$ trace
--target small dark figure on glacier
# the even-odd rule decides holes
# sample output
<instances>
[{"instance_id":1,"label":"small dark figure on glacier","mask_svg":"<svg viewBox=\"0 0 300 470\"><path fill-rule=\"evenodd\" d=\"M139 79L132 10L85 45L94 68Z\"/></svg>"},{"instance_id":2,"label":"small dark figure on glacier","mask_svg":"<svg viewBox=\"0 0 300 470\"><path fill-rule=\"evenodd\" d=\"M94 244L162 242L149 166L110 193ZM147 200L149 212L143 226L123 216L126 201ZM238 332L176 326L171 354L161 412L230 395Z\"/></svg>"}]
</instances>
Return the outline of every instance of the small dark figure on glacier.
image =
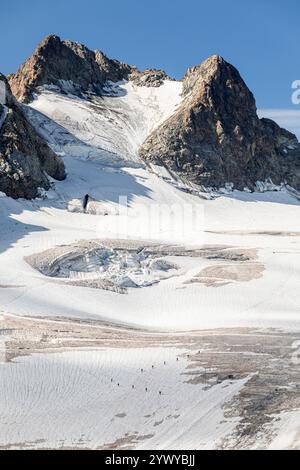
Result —
<instances>
[{"instance_id":1,"label":"small dark figure on glacier","mask_svg":"<svg viewBox=\"0 0 300 470\"><path fill-rule=\"evenodd\" d=\"M86 194L83 199L83 210L86 211L89 200L89 194Z\"/></svg>"}]
</instances>

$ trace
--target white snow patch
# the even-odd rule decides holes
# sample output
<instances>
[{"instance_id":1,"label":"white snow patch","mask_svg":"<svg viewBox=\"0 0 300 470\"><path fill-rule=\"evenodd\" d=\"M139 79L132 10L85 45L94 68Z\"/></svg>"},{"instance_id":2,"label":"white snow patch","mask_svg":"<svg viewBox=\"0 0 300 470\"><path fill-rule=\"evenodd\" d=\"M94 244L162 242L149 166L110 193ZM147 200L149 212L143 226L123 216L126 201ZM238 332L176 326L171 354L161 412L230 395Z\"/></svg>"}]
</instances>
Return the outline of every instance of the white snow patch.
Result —
<instances>
[{"instance_id":1,"label":"white snow patch","mask_svg":"<svg viewBox=\"0 0 300 470\"><path fill-rule=\"evenodd\" d=\"M119 96L105 96L101 98L94 97L92 102L44 90L29 106L43 114L37 114L29 111L29 116L33 122L50 142L55 150L63 151L65 155L83 155L100 159L102 150L103 161L107 164L117 163L119 159L135 162L139 162L138 155L138 149L151 131L172 114L181 101L181 96L182 83L173 81L167 81L160 87L139 87L130 82L122 82L118 83ZM43 116L47 116L56 123L45 120ZM55 123L59 124L60 128Z\"/></svg>"},{"instance_id":2,"label":"white snow patch","mask_svg":"<svg viewBox=\"0 0 300 470\"><path fill-rule=\"evenodd\" d=\"M268 450L300 450L300 410L294 410L287 412L282 412L279 416L273 416L276 422L272 424L272 430L275 436Z\"/></svg>"}]
</instances>

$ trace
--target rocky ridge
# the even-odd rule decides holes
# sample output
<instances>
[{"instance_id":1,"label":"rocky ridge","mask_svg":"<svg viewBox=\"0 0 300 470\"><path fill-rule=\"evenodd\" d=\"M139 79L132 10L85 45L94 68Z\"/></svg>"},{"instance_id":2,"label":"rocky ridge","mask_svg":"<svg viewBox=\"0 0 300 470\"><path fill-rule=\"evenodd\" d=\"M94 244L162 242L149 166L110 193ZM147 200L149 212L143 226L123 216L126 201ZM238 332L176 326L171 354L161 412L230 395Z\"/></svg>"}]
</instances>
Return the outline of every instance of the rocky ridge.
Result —
<instances>
[{"instance_id":1,"label":"rocky ridge","mask_svg":"<svg viewBox=\"0 0 300 470\"><path fill-rule=\"evenodd\" d=\"M102 86L109 80L115 82L125 79L133 71L131 67L116 60L108 59L105 54L98 50L92 51L87 48L83 45L72 41L62 41L58 36L52 35L47 37L39 45L31 58L26 61L19 69L16 74L10 75L9 80L12 91L17 98L21 101L27 103L31 101L38 87L48 85L56 86L62 91L79 94L88 93L101 94Z\"/></svg>"},{"instance_id":2,"label":"rocky ridge","mask_svg":"<svg viewBox=\"0 0 300 470\"><path fill-rule=\"evenodd\" d=\"M134 69L129 76L129 80L133 82L136 86L157 87L163 85L164 81L167 80L173 81L174 79L167 75L165 71L160 69L148 69L142 72L141 73L138 69Z\"/></svg>"},{"instance_id":3,"label":"rocky ridge","mask_svg":"<svg viewBox=\"0 0 300 470\"><path fill-rule=\"evenodd\" d=\"M132 80L136 86L161 86L165 79L172 79L162 70L151 69L140 72L135 66L131 66L114 59L110 59L100 50L91 51L85 46L76 42L61 39L55 35L50 35L41 42L33 54L19 69L17 73L9 76L9 80L12 91L19 101L29 103L41 86L55 87L61 92L72 93L85 98L90 94L102 95L103 87L110 81L115 83L124 80Z\"/></svg>"},{"instance_id":4,"label":"rocky ridge","mask_svg":"<svg viewBox=\"0 0 300 470\"><path fill-rule=\"evenodd\" d=\"M268 182L275 185L286 184L298 190L300 189L300 147L296 136L281 128L274 122L268 119L259 119L254 97L237 70L220 56L213 56L199 65L189 69L182 81L183 90L182 101L175 112L146 138L139 152L141 159L147 163L162 165L188 183L192 183L204 189L218 189L230 184L232 188L254 190L257 186L257 182ZM38 47L32 57L16 73L8 78L13 92L20 101L30 102L41 86L56 87L57 91L64 93L72 93L88 99L92 94L105 95L110 93L108 83L129 80L137 86L159 87L167 80L173 80L162 70L149 69L142 72L136 68L115 60L110 59L100 51L92 51L80 44L70 41L63 41L57 36L48 36Z\"/></svg>"},{"instance_id":5,"label":"rocky ridge","mask_svg":"<svg viewBox=\"0 0 300 470\"><path fill-rule=\"evenodd\" d=\"M236 188L242 190L246 188L253 190L257 181L271 180L275 184L286 183L300 190L300 148L296 136L281 128L270 119L258 119L255 99L236 69L219 56L213 56L200 65L189 69L183 80L183 100L176 112L147 138L140 150L140 157L147 162L163 165L185 179L203 187L221 188L229 182Z\"/></svg>"},{"instance_id":6,"label":"rocky ridge","mask_svg":"<svg viewBox=\"0 0 300 470\"><path fill-rule=\"evenodd\" d=\"M0 73L0 82L5 85L6 92L5 101L0 107L0 116L4 117L0 130L0 191L13 198L24 198L31 199L37 197L40 189L50 189L50 184L48 175L58 180L63 180L65 177L65 169L64 164L60 158L52 151L46 142L37 132L28 121L22 109L22 105L18 103L11 93L8 82L4 76Z\"/></svg>"}]
</instances>

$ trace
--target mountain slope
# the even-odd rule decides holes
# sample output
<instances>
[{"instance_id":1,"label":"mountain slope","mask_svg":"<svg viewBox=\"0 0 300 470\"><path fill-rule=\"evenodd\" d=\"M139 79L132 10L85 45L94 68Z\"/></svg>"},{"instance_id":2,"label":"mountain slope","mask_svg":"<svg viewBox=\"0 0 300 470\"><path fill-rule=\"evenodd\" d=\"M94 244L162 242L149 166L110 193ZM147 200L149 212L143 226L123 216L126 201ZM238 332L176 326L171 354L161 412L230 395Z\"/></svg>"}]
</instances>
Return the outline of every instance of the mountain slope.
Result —
<instances>
[{"instance_id":1,"label":"mountain slope","mask_svg":"<svg viewBox=\"0 0 300 470\"><path fill-rule=\"evenodd\" d=\"M94 97L89 100L80 99L73 96L68 96L52 91L41 91L34 101L25 109L28 117L44 136L55 151L71 157L85 157L96 160L100 163L107 166L124 165L143 165L138 156L138 151L144 140L154 128L166 119L173 113L180 102L181 84L174 81L166 81L160 87L136 86L132 81L125 83L119 83L113 87L110 85L109 90L112 96Z\"/></svg>"},{"instance_id":2,"label":"mountain slope","mask_svg":"<svg viewBox=\"0 0 300 470\"><path fill-rule=\"evenodd\" d=\"M0 135L0 190L9 196L16 198L22 197L29 199L36 197L39 193L39 188L49 189L50 185L47 175L59 180L65 179L65 170L63 162L60 159L50 148L46 142L38 133L27 119L21 107L12 95L8 84L4 76L0 74L0 81L5 84L6 91L5 104L1 106L0 111L1 118Z\"/></svg>"},{"instance_id":3,"label":"mountain slope","mask_svg":"<svg viewBox=\"0 0 300 470\"><path fill-rule=\"evenodd\" d=\"M121 63L115 60L110 60L100 51L91 51L83 45L70 41L62 41L58 36L52 35L47 37L37 48L32 57L23 64L15 75L10 76L10 83L12 91L18 99L24 102L28 102L32 100L34 91L37 87L45 85L54 85L63 90L71 91L79 93L89 92L100 94L103 86L108 80L115 82L126 78L132 69L130 66Z\"/></svg>"},{"instance_id":4,"label":"mountain slope","mask_svg":"<svg viewBox=\"0 0 300 470\"><path fill-rule=\"evenodd\" d=\"M241 163L236 154L226 155L225 149L235 148L230 119L238 121L247 141L260 136L269 144L278 137L283 139L279 147L289 159L292 152L286 145L297 146L295 139L271 122L261 123L256 119L252 96L240 83L241 99L237 87L227 96L227 83L219 90L220 82L203 83L197 68L189 73L184 83L170 80L162 71L132 71L127 81L107 81L91 93L90 82L75 85L56 74L55 83L22 87L33 70L28 67L23 78L19 74L21 98L28 96L29 104L19 105L9 96L0 105L0 126L6 133L6 145L26 145L30 150L21 158L45 174L39 159L44 155L53 156L48 147L42 154L37 146L38 161L29 153L38 132L65 163L68 177L52 186L45 198L14 200L0 193L0 422L0 448L49 449L158 449L265 448L271 446L299 447L299 394L296 386L300 381L297 362L300 325L299 308L300 196L289 188L262 192L219 191L218 196L191 194L176 175L194 181L190 172L185 175L177 167L170 173L164 168L145 164L137 155L143 141L171 122L177 127L180 112L183 118L198 88L206 87L207 97L202 95L205 118L194 120L195 126L189 131L184 118L180 132L189 133L191 149L201 134L197 122L202 124L208 148L215 133L216 121L222 119L229 141L221 144L228 168ZM23 176L14 187L20 191L24 185ZM14 119L14 134L9 134L10 126L11 115ZM171 168L166 161L148 160ZM275 150L264 168L270 169ZM241 114L243 100L249 108ZM88 193L88 204L83 208L83 200Z\"/></svg>"},{"instance_id":5,"label":"mountain slope","mask_svg":"<svg viewBox=\"0 0 300 470\"><path fill-rule=\"evenodd\" d=\"M107 57L104 53L98 50L92 51L85 46L76 42L61 40L59 36L49 35L39 44L34 53L19 69L16 74L10 75L9 79L12 91L19 100L27 103L33 100L34 95L39 87L48 86L53 87L65 93L72 93L78 96L85 97L93 95L102 95L108 82L117 82L130 79L138 86L151 86L158 87L162 85L165 80L171 80L164 71L152 69L141 72L135 67Z\"/></svg>"},{"instance_id":6,"label":"mountain slope","mask_svg":"<svg viewBox=\"0 0 300 470\"><path fill-rule=\"evenodd\" d=\"M189 180L202 186L219 188L227 183L233 183L234 187L242 190L246 187L252 190L256 182L271 179L276 185L285 182L300 190L300 147L296 137L288 131L282 129L274 122L268 119L258 119L254 98L236 69L219 56L213 56L202 64L189 70L183 81L183 102L174 114L147 138L140 151L140 156L146 161L163 165Z\"/></svg>"},{"instance_id":7,"label":"mountain slope","mask_svg":"<svg viewBox=\"0 0 300 470\"><path fill-rule=\"evenodd\" d=\"M103 164L110 166L121 163L132 165L155 164L165 168L178 180L201 189L219 189L229 184L239 190L255 190L258 182L268 182L277 185L286 184L300 190L300 146L295 136L268 119L258 119L255 99L236 69L219 56L213 56L199 66L189 69L182 82L172 81L163 70L148 70L141 72L136 68L108 58L100 51L91 51L81 44L69 41L62 41L58 36L49 36L40 44L31 58L10 79L12 90L19 99L29 103L39 114L28 111L27 115L35 126L41 130L55 151L68 155L96 158Z\"/></svg>"}]
</instances>

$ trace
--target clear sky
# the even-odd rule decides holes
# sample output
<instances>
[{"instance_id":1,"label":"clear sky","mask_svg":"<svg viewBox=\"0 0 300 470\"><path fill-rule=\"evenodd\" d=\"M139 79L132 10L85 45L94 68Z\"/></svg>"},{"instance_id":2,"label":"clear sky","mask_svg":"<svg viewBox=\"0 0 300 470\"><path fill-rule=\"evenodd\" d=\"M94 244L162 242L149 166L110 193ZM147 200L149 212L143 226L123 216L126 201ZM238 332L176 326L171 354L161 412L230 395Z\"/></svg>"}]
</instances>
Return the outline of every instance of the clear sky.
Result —
<instances>
[{"instance_id":1,"label":"clear sky","mask_svg":"<svg viewBox=\"0 0 300 470\"><path fill-rule=\"evenodd\" d=\"M258 106L265 108L300 108L291 103L291 83L296 80L300 80L300 0L294 0L54 0L50 1L36 0L1 1L0 18L0 70L4 73L12 72L31 55L37 44L48 34L58 34L64 39L70 39L80 42L93 49L98 48L102 50L109 56L137 66L141 69L151 67L163 68L171 75L179 79L188 67L199 63L212 54L219 54L237 67L256 97Z\"/></svg>"}]
</instances>

